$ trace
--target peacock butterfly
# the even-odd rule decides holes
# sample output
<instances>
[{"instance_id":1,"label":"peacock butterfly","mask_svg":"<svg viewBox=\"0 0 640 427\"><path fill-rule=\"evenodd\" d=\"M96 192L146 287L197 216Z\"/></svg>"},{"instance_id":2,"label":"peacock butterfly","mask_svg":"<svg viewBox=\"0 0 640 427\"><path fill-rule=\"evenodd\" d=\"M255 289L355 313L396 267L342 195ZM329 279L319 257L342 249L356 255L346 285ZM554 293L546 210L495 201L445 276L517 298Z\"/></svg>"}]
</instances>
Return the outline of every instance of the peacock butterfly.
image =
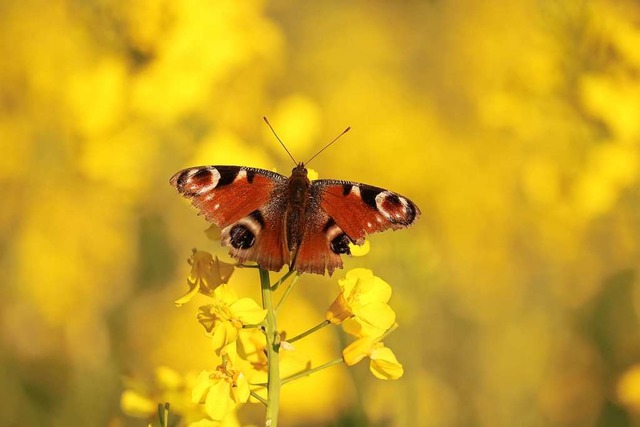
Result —
<instances>
[{"instance_id":1,"label":"peacock butterfly","mask_svg":"<svg viewBox=\"0 0 640 427\"><path fill-rule=\"evenodd\" d=\"M365 235L390 229L401 229L412 225L420 215L420 210L414 203L402 195L377 187L355 182L325 179L310 181L305 165L350 129L348 128L306 162L296 162L277 135L273 132L296 164L290 177L266 170L241 166L202 166L183 169L172 176L170 183L197 208L206 219L220 227L222 245L230 247L230 254L241 262L254 261L263 269L278 271L286 264L300 273L332 274L336 268L342 268L341 254L350 254L349 243L364 244Z\"/></svg>"}]
</instances>

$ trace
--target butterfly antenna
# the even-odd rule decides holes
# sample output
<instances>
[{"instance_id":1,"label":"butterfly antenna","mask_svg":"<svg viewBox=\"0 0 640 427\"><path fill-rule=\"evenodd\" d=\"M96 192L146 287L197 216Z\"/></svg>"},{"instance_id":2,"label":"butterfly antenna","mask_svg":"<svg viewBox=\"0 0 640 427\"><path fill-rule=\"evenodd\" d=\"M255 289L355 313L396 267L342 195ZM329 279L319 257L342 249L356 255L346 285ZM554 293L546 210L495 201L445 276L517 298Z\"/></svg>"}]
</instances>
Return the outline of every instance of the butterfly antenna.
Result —
<instances>
[{"instance_id":1,"label":"butterfly antenna","mask_svg":"<svg viewBox=\"0 0 640 427\"><path fill-rule=\"evenodd\" d=\"M265 122L269 127L276 138L277 139L294 162L297 166L298 163L289 151L285 145L278 136L271 124L269 122L265 115L263 119Z\"/></svg>"},{"instance_id":2,"label":"butterfly antenna","mask_svg":"<svg viewBox=\"0 0 640 427\"><path fill-rule=\"evenodd\" d=\"M343 132L336 137L330 142L315 154L307 161L304 163L307 164L325 150L334 143L342 136L346 133L351 130L351 127L347 127Z\"/></svg>"}]
</instances>

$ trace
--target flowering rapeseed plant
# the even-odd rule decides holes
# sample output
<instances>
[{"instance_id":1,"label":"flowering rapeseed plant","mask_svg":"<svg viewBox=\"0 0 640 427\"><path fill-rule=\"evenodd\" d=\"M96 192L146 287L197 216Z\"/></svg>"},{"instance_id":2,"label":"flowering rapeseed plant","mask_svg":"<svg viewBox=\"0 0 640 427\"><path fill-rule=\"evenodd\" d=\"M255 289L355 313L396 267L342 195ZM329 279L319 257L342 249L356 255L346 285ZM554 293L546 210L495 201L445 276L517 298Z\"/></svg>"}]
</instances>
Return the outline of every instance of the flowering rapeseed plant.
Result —
<instances>
[{"instance_id":1,"label":"flowering rapeseed plant","mask_svg":"<svg viewBox=\"0 0 640 427\"><path fill-rule=\"evenodd\" d=\"M372 374L381 379L399 379L403 374L403 368L392 351L383 345L382 340L397 327L395 313L388 304L392 293L390 285L367 269L357 268L347 272L345 278L338 280L340 292L328 309L325 319L316 326L291 338L277 326L277 313L301 276L293 271L287 272L276 283L271 283L268 271L259 269L262 298L262 306L250 298L240 298L233 289L233 285L225 283L231 276L234 266L219 261L207 252L194 250L189 263L192 268L187 280L189 291L177 301L177 306L186 303L198 292L209 298L209 303L198 307L197 319L211 338L217 360L215 369L202 371L191 383L191 404L201 407L199 414L206 414L206 418L190 417L192 426L215 425L232 417L246 403L263 403L266 407L266 426L277 426L280 388L286 384L341 363L352 366L368 356ZM342 356L332 361L316 364L296 350L296 342L331 324L342 325L345 331L358 339L342 350ZM148 413L154 407L152 401L128 389L122 396L122 406L129 408L128 413L134 413L133 407L143 408L137 412ZM275 291L289 281L277 304L274 303Z\"/></svg>"}]
</instances>

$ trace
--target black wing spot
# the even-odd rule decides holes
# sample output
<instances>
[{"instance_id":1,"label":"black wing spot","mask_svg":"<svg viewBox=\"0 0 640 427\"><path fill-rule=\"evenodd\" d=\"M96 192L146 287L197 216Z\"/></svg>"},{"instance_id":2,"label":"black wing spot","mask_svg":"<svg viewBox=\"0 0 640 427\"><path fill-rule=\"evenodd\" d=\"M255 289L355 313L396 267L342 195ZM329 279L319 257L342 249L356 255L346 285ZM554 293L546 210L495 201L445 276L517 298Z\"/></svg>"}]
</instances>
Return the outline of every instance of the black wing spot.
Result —
<instances>
[{"instance_id":1,"label":"black wing spot","mask_svg":"<svg viewBox=\"0 0 640 427\"><path fill-rule=\"evenodd\" d=\"M411 202L409 202L406 207L406 219L404 222L405 226L411 224L415 221L417 214L415 205Z\"/></svg>"},{"instance_id":2,"label":"black wing spot","mask_svg":"<svg viewBox=\"0 0 640 427\"><path fill-rule=\"evenodd\" d=\"M226 169L219 168L218 171L220 175L218 182L217 187L228 185L234 182L241 168L224 168Z\"/></svg>"},{"instance_id":3,"label":"black wing spot","mask_svg":"<svg viewBox=\"0 0 640 427\"><path fill-rule=\"evenodd\" d=\"M384 204L390 203L389 204L393 205L393 207L398 207L402 206L402 202L401 202L399 197L395 194L389 194L385 197L384 201Z\"/></svg>"},{"instance_id":4,"label":"black wing spot","mask_svg":"<svg viewBox=\"0 0 640 427\"><path fill-rule=\"evenodd\" d=\"M176 183L176 188L177 188L181 191L185 184L189 171L190 170L184 170L178 177Z\"/></svg>"},{"instance_id":5,"label":"black wing spot","mask_svg":"<svg viewBox=\"0 0 640 427\"><path fill-rule=\"evenodd\" d=\"M256 174L255 171L250 170L246 170L246 173L247 181L250 185L252 183L254 179Z\"/></svg>"},{"instance_id":6,"label":"black wing spot","mask_svg":"<svg viewBox=\"0 0 640 427\"><path fill-rule=\"evenodd\" d=\"M210 169L206 168L201 168L203 169L200 169L191 176L191 179L196 181L204 179L208 177L209 179L212 175L212 173Z\"/></svg>"},{"instance_id":7,"label":"black wing spot","mask_svg":"<svg viewBox=\"0 0 640 427\"><path fill-rule=\"evenodd\" d=\"M343 190L342 192L343 196L347 196L351 191L353 186L354 185L345 183L346 184L342 184Z\"/></svg>"},{"instance_id":8,"label":"black wing spot","mask_svg":"<svg viewBox=\"0 0 640 427\"><path fill-rule=\"evenodd\" d=\"M414 204L407 199L392 193L388 193L382 202L381 207L384 211L385 215L390 222L395 224L408 225L414 222L416 215L416 208ZM400 215L396 214L400 211Z\"/></svg>"},{"instance_id":9,"label":"black wing spot","mask_svg":"<svg viewBox=\"0 0 640 427\"><path fill-rule=\"evenodd\" d=\"M247 249L253 246L255 242L255 235L245 226L241 224L237 224L231 228L230 233L230 242L232 246L236 249Z\"/></svg>"},{"instance_id":10,"label":"black wing spot","mask_svg":"<svg viewBox=\"0 0 640 427\"><path fill-rule=\"evenodd\" d=\"M383 191L372 187L361 186L360 191L361 197L364 203L377 210L376 196Z\"/></svg>"},{"instance_id":11,"label":"black wing spot","mask_svg":"<svg viewBox=\"0 0 640 427\"><path fill-rule=\"evenodd\" d=\"M336 225L335 221L330 217L327 222L323 228L323 232L326 233L332 226Z\"/></svg>"},{"instance_id":12,"label":"black wing spot","mask_svg":"<svg viewBox=\"0 0 640 427\"><path fill-rule=\"evenodd\" d=\"M249 214L249 217L253 218L260 226L260 228L264 228L265 222L264 218L260 211L261 210L255 210Z\"/></svg>"},{"instance_id":13,"label":"black wing spot","mask_svg":"<svg viewBox=\"0 0 640 427\"><path fill-rule=\"evenodd\" d=\"M333 252L339 255L342 254L350 254L350 250L349 246L350 240L346 234L342 233L333 239L330 244L330 247Z\"/></svg>"}]
</instances>

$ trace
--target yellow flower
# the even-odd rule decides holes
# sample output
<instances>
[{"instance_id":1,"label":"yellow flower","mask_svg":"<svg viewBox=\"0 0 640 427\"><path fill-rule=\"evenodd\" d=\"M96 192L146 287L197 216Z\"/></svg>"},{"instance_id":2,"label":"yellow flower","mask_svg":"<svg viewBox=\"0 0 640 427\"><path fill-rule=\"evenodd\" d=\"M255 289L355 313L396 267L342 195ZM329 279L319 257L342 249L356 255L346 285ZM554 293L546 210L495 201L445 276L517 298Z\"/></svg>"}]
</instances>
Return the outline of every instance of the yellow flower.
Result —
<instances>
[{"instance_id":1,"label":"yellow flower","mask_svg":"<svg viewBox=\"0 0 640 427\"><path fill-rule=\"evenodd\" d=\"M199 322L204 326L206 331L212 336L214 348L217 354L221 354L223 348L236 340L239 332L245 325L255 325L260 323L264 320L267 311L261 308L255 301L250 298L238 298L235 292L232 291L229 286L225 284L220 286L214 290L212 297L214 303L199 307L198 318Z\"/></svg>"},{"instance_id":2,"label":"yellow flower","mask_svg":"<svg viewBox=\"0 0 640 427\"><path fill-rule=\"evenodd\" d=\"M370 243L369 239L365 239L363 244L361 245L357 245L353 243L349 243L349 247L351 256L358 257L364 256L368 254L370 251Z\"/></svg>"},{"instance_id":3,"label":"yellow flower","mask_svg":"<svg viewBox=\"0 0 640 427\"><path fill-rule=\"evenodd\" d=\"M154 376L152 384L147 384L133 378L125 378L125 390L120 397L120 406L123 412L130 416L138 418L157 418L158 402L171 402L170 412L175 415L179 415L187 424L203 418L205 414L202 407L191 402L191 391L197 376L192 372L182 375L168 367L160 366L155 369Z\"/></svg>"},{"instance_id":4,"label":"yellow flower","mask_svg":"<svg viewBox=\"0 0 640 427\"><path fill-rule=\"evenodd\" d=\"M157 409L157 402L151 399L143 393L135 390L124 390L120 399L120 406L123 412L133 417L141 418L145 418L154 413Z\"/></svg>"},{"instance_id":5,"label":"yellow flower","mask_svg":"<svg viewBox=\"0 0 640 427\"><path fill-rule=\"evenodd\" d=\"M208 296L212 296L215 289L222 284L227 283L234 270L234 265L220 261L216 256L215 260L210 253L194 249L191 257L188 261L192 268L187 278L187 282L189 289L187 293L174 302L176 306L180 306L192 299L198 292Z\"/></svg>"},{"instance_id":6,"label":"yellow flower","mask_svg":"<svg viewBox=\"0 0 640 427\"><path fill-rule=\"evenodd\" d=\"M366 357L370 357L370 371L378 378L388 380L394 380L400 378L403 374L403 366L398 361L391 349L384 346L384 344L371 337L362 337L351 344L343 350L343 359L348 366L352 366L356 364Z\"/></svg>"},{"instance_id":7,"label":"yellow flower","mask_svg":"<svg viewBox=\"0 0 640 427\"><path fill-rule=\"evenodd\" d=\"M219 365L215 370L201 372L192 391L192 402L204 404L206 413L215 421L223 420L231 411L241 404L246 402L250 395L250 391L248 381L242 372L234 368L228 360Z\"/></svg>"},{"instance_id":8,"label":"yellow flower","mask_svg":"<svg viewBox=\"0 0 640 427\"><path fill-rule=\"evenodd\" d=\"M624 405L635 413L640 413L640 365L636 364L628 369L619 380L616 389L616 393L619 401Z\"/></svg>"},{"instance_id":9,"label":"yellow flower","mask_svg":"<svg viewBox=\"0 0 640 427\"><path fill-rule=\"evenodd\" d=\"M188 424L188 427L242 427L237 417L236 413L232 411L224 419L220 421L216 421L205 418L195 422Z\"/></svg>"},{"instance_id":10,"label":"yellow flower","mask_svg":"<svg viewBox=\"0 0 640 427\"><path fill-rule=\"evenodd\" d=\"M384 281L378 277L374 276L371 270L360 268L349 270L344 279L339 279L339 284L342 290L340 294L330 307L325 318L335 324L340 324L350 319L345 325L345 331L357 336L370 336L375 337L379 336L387 330L394 324L396 317L394 312L387 303L391 296L392 291L390 286Z\"/></svg>"},{"instance_id":11,"label":"yellow flower","mask_svg":"<svg viewBox=\"0 0 640 427\"><path fill-rule=\"evenodd\" d=\"M268 360L266 352L266 337L259 329L243 329L240 333L237 343L237 353L239 357L238 363L246 374L251 384L257 384L266 383L268 379ZM311 364L309 358L295 350L294 346L285 341L281 341L279 352L279 364L280 376L284 378L301 372L310 369ZM267 391L263 387L255 389L260 394Z\"/></svg>"}]
</instances>

